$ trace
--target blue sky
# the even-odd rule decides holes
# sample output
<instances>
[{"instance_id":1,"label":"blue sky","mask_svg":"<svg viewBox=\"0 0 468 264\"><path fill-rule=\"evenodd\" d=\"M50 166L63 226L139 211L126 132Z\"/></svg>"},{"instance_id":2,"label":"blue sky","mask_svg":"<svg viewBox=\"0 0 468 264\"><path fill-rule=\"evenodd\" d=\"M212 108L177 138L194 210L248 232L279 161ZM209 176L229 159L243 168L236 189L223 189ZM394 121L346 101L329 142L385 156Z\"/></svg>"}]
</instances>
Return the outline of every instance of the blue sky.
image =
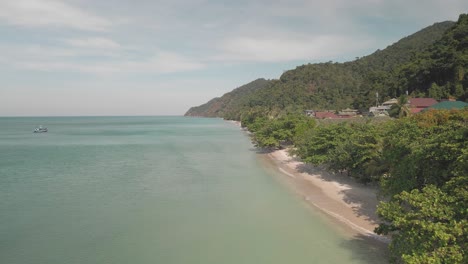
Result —
<instances>
[{"instance_id":1,"label":"blue sky","mask_svg":"<svg viewBox=\"0 0 468 264\"><path fill-rule=\"evenodd\" d=\"M459 14L468 12L468 0L428 0L424 1L402 0L330 0L324 1L308 0L209 1L201 0L184 1L116 0L0 0L0 116L35 115L181 115L191 106L198 105L257 78L278 78L283 71L310 62L345 61L369 54L378 49L382 49L400 39L436 22L457 19Z\"/></svg>"}]
</instances>

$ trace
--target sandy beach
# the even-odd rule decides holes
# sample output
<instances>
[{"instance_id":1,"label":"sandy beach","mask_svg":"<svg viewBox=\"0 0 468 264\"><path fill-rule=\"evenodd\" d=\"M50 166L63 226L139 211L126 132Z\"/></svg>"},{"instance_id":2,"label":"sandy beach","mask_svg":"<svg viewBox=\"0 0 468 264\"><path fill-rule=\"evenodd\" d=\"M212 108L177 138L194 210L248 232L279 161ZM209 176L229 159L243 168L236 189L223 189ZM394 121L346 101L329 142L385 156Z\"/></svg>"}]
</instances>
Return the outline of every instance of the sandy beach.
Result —
<instances>
[{"instance_id":1,"label":"sandy beach","mask_svg":"<svg viewBox=\"0 0 468 264\"><path fill-rule=\"evenodd\" d=\"M388 242L387 238L376 235L373 231L378 224L378 219L376 215L376 207L378 203L377 194L377 188L358 183L344 175L330 173L325 170L302 162L298 159L289 155L286 149L278 150L265 154L276 166L297 194L310 204L319 209L328 215L338 220L359 233L366 236L371 237L383 242Z\"/></svg>"},{"instance_id":2,"label":"sandy beach","mask_svg":"<svg viewBox=\"0 0 468 264\"><path fill-rule=\"evenodd\" d=\"M357 182L345 175L331 173L322 168L301 162L299 158L290 156L287 149L283 149L270 152L263 153L267 158L281 174L285 176L284 179L293 190L297 194L304 199L307 203L332 217L356 232L367 237L372 238L385 243L389 243L389 238L377 235L373 231L378 225L378 218L376 214L376 208L379 202L377 195L377 188L374 186L367 186ZM237 126L241 127L240 121L227 121Z\"/></svg>"}]
</instances>

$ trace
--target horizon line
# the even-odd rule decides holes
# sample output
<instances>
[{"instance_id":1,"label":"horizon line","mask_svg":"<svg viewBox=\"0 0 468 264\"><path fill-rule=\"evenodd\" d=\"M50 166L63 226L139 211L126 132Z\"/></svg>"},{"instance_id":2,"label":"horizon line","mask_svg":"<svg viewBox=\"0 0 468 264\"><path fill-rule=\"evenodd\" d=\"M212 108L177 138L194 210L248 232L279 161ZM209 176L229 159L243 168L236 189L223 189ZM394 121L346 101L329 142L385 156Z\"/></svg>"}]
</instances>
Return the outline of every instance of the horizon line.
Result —
<instances>
[{"instance_id":1,"label":"horizon line","mask_svg":"<svg viewBox=\"0 0 468 264\"><path fill-rule=\"evenodd\" d=\"M28 118L35 117L33 118L40 117L50 118L57 117L181 117L185 116L183 114L175 115L171 115L167 114L169 115L39 115L35 116L31 115L16 115L6 116L0 115L0 118Z\"/></svg>"}]
</instances>

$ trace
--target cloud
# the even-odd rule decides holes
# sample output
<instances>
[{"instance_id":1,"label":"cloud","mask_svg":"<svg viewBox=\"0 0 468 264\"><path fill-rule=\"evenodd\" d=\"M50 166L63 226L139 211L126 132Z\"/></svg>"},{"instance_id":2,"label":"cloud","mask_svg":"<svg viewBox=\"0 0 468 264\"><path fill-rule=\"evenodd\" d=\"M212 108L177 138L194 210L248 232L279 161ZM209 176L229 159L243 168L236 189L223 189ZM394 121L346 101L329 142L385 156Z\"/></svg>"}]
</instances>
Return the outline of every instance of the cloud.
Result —
<instances>
[{"instance_id":1,"label":"cloud","mask_svg":"<svg viewBox=\"0 0 468 264\"><path fill-rule=\"evenodd\" d=\"M230 33L221 35L221 39L215 42L218 53L210 57L215 61L232 62L275 62L339 60L348 59L367 54L377 49L382 49L405 36L433 23L449 19L456 20L460 12L468 8L468 2L461 0L428 0L424 5L425 12L417 12L421 7L420 1L412 0L396 0L392 1L378 0L331 0L327 1L307 0L290 0L278 1L258 0L249 3L237 23L230 22L231 28L223 30ZM230 16L219 15L225 19Z\"/></svg>"},{"instance_id":2,"label":"cloud","mask_svg":"<svg viewBox=\"0 0 468 264\"><path fill-rule=\"evenodd\" d=\"M119 56L119 49L111 49L89 48L91 47L83 48L75 47L71 45L69 46L57 45L66 42L64 41L59 41L54 45L48 45L30 44L24 45L0 44L0 60L4 61L8 61L9 64L15 64L16 62L27 61L39 61L62 60L68 60L77 59L85 57L89 57L114 58Z\"/></svg>"},{"instance_id":3,"label":"cloud","mask_svg":"<svg viewBox=\"0 0 468 264\"><path fill-rule=\"evenodd\" d=\"M64 28L71 28L90 31L105 31L110 27L111 23L106 19L92 14L59 0L44 0L40 1L36 0L16 0L12 1L6 0L0 0L0 19L5 21L9 24L27 27L42 27L49 26Z\"/></svg>"},{"instance_id":4,"label":"cloud","mask_svg":"<svg viewBox=\"0 0 468 264\"><path fill-rule=\"evenodd\" d=\"M226 39L221 45L222 53L214 57L214 60L266 62L275 62L301 60L311 60L328 59L368 47L372 44L371 40L363 36L358 43L352 38L338 35L316 35L318 36L272 37L237 37Z\"/></svg>"},{"instance_id":5,"label":"cloud","mask_svg":"<svg viewBox=\"0 0 468 264\"><path fill-rule=\"evenodd\" d=\"M120 44L112 40L107 38L97 37L93 37L93 38L71 39L65 39L63 42L74 47L82 48L103 49L117 49L122 48Z\"/></svg>"},{"instance_id":6,"label":"cloud","mask_svg":"<svg viewBox=\"0 0 468 264\"><path fill-rule=\"evenodd\" d=\"M187 71L196 70L204 68L204 64L174 53L170 52L159 52L159 54L146 62L140 63L126 63L127 69L139 70L148 69L158 72L163 73L169 73L183 71Z\"/></svg>"},{"instance_id":7,"label":"cloud","mask_svg":"<svg viewBox=\"0 0 468 264\"><path fill-rule=\"evenodd\" d=\"M141 73L162 74L191 71L205 68L204 64L193 59L173 52L161 51L146 52L146 56L142 58L127 53L123 48L118 50L109 51L100 49L115 42L99 41L95 43L92 41L75 40L71 42L83 48L71 46L71 48L57 47L46 47L35 45L11 46L4 45L0 47L0 64L12 66L18 69L51 72L76 72L94 74L112 74ZM101 56L98 58L85 59L88 56ZM94 45L97 43L105 43L107 44Z\"/></svg>"}]
</instances>

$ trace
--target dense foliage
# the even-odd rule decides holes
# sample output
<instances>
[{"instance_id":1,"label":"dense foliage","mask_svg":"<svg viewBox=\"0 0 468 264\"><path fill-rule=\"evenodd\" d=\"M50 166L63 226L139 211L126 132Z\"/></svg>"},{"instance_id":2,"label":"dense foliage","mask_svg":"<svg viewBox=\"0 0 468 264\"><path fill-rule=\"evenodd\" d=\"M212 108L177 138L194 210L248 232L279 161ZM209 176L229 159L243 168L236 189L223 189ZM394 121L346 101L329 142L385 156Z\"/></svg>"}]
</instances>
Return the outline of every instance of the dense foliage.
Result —
<instances>
[{"instance_id":1,"label":"dense foliage","mask_svg":"<svg viewBox=\"0 0 468 264\"><path fill-rule=\"evenodd\" d=\"M382 180L384 190L391 195L399 193L404 190L409 191L415 188L419 189L429 184L434 184L439 187L456 175L468 175L466 165L468 146L468 111L442 111L432 110L409 118L396 120L387 124L383 142L384 151L382 157L387 164L388 176Z\"/></svg>"},{"instance_id":2,"label":"dense foliage","mask_svg":"<svg viewBox=\"0 0 468 264\"><path fill-rule=\"evenodd\" d=\"M259 147L280 147L284 142L294 146L294 153L307 163L324 166L335 172L344 172L349 176L365 183L373 182L380 183L382 193L391 199L387 202L382 202L377 211L384 221L375 231L380 234L390 234L393 238L391 245L392 256L395 262L411 263L466 263L468 221L468 141L468 109L462 110L430 110L407 118L397 119L388 119L384 122L377 122L375 118L362 122L344 121L337 123L318 122L301 115L288 115L277 118L268 118L261 116L252 116L244 122L249 130L253 132L253 139Z\"/></svg>"},{"instance_id":3,"label":"dense foliage","mask_svg":"<svg viewBox=\"0 0 468 264\"><path fill-rule=\"evenodd\" d=\"M441 187L437 187L431 184L424 187L420 190L404 191L394 196L390 202L381 203L378 209L379 215L388 222L375 229L379 234L392 234L392 242L390 246L393 261L407 263L468 263L468 176L462 176L453 178Z\"/></svg>"},{"instance_id":4,"label":"dense foliage","mask_svg":"<svg viewBox=\"0 0 468 264\"><path fill-rule=\"evenodd\" d=\"M265 117L260 117L253 119L244 120L243 125L248 127L249 131L253 132L253 140L256 146L263 148L278 148L284 145L291 145L295 138L302 138L305 131L309 128L315 126L315 121L303 115L290 114L274 119L269 119Z\"/></svg>"},{"instance_id":5,"label":"dense foliage","mask_svg":"<svg viewBox=\"0 0 468 264\"><path fill-rule=\"evenodd\" d=\"M455 25L445 32L444 36L428 49L418 52L411 61L401 67L398 73L398 82L394 88L399 90L400 93L406 91L428 95L436 99L454 97L465 101L468 97L468 14L462 14Z\"/></svg>"},{"instance_id":6,"label":"dense foliage","mask_svg":"<svg viewBox=\"0 0 468 264\"><path fill-rule=\"evenodd\" d=\"M384 140L384 151L382 157L386 172L381 179L382 190L392 198L389 202L381 202L378 208L378 214L384 221L375 231L380 234L391 234L393 239L390 247L394 262L413 263L468 263L468 176L468 109L458 111L428 111L410 118L400 120L389 123L388 130Z\"/></svg>"},{"instance_id":7,"label":"dense foliage","mask_svg":"<svg viewBox=\"0 0 468 264\"><path fill-rule=\"evenodd\" d=\"M221 97L217 97L202 105L195 107L190 108L185 115L188 116L220 117L226 117L224 118L234 120L239 120L238 114L236 115L236 111L240 110L239 105L243 103L243 101L248 99L250 95L258 89L262 88L269 84L269 81L261 78L256 80L237 88L230 92L225 94ZM229 116L234 115L236 116Z\"/></svg>"}]
</instances>

